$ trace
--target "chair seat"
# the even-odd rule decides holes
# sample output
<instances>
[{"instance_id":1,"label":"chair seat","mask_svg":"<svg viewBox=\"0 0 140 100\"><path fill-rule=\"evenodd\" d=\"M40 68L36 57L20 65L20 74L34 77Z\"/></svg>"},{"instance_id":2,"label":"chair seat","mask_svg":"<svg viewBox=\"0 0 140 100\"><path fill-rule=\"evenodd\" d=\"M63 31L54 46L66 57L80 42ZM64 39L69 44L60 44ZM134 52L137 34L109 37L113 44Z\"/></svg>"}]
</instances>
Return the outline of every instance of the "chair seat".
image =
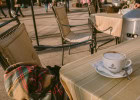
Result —
<instances>
[{"instance_id":1,"label":"chair seat","mask_svg":"<svg viewBox=\"0 0 140 100\"><path fill-rule=\"evenodd\" d=\"M91 39L91 33L77 33L71 32L66 36L65 40L66 40L72 43L77 43L85 41Z\"/></svg>"},{"instance_id":2,"label":"chair seat","mask_svg":"<svg viewBox=\"0 0 140 100\"><path fill-rule=\"evenodd\" d=\"M70 50L71 46L75 45L79 45L79 44L87 42L88 42L89 44L90 46L89 45L90 49L92 55L94 51L94 49L96 49L95 45L96 47L95 41L93 41L90 40L92 39L91 38L93 39L94 37L94 40L96 40L95 37L95 35L92 37L92 34L90 33L81 33L81 31L79 31L80 33L75 32L77 33L72 32L70 28L71 28L69 25L68 17L66 11L65 6L57 7L53 6L52 8L55 14L55 16L57 20L59 27L61 35L62 42L62 64L63 66L64 56L64 50L65 46L63 46L65 44L69 46L69 53L70 55ZM66 43L69 42L71 43ZM90 42L87 41L90 41Z\"/></svg>"}]
</instances>

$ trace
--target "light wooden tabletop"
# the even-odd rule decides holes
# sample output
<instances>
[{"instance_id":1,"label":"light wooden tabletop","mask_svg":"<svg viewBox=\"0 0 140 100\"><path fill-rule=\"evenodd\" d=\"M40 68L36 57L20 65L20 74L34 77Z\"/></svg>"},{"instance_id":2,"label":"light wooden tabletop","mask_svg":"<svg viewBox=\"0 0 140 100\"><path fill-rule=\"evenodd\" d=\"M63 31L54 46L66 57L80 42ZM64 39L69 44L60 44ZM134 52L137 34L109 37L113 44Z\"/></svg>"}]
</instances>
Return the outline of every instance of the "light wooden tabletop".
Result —
<instances>
[{"instance_id":1,"label":"light wooden tabletop","mask_svg":"<svg viewBox=\"0 0 140 100\"><path fill-rule=\"evenodd\" d=\"M74 62L68 64L62 67L60 71L60 78L62 83L65 88L71 99L72 100L139 100L140 98L140 60L140 47L139 42L140 44L140 38L136 38L138 39L131 40L109 48L107 49L105 49L94 54L86 57ZM131 81L126 78L118 78L116 79L112 78L108 78L101 75L97 73L95 69L92 65L93 64L100 60L101 60L103 53L107 52L108 51L115 51L126 54L127 58L131 59L132 60L132 64L133 72L130 76L131 77Z\"/></svg>"}]
</instances>

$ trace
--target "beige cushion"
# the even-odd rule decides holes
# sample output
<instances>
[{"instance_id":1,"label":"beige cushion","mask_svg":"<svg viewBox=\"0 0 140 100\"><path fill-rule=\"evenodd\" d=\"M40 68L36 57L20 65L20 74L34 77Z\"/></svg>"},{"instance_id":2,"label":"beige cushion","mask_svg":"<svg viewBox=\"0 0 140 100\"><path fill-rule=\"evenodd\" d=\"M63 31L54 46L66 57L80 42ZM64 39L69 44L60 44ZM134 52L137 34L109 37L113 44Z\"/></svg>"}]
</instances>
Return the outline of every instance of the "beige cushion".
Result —
<instances>
[{"instance_id":1,"label":"beige cushion","mask_svg":"<svg viewBox=\"0 0 140 100\"><path fill-rule=\"evenodd\" d=\"M32 62L30 63L34 62L38 64L40 67L41 65L41 64L37 54L36 53L33 47L30 39L27 32L24 24L21 24L15 31L10 34L6 35L2 37L0 37L0 51L2 54L7 60L9 64L9 65L14 64L20 62L30 62L28 63Z\"/></svg>"},{"instance_id":2,"label":"beige cushion","mask_svg":"<svg viewBox=\"0 0 140 100\"><path fill-rule=\"evenodd\" d=\"M89 33L78 33L70 32L65 39L70 42L73 43L77 43L91 39L91 34Z\"/></svg>"},{"instance_id":3,"label":"beige cushion","mask_svg":"<svg viewBox=\"0 0 140 100\"><path fill-rule=\"evenodd\" d=\"M65 9L65 7L54 7L54 8L56 15L57 19L60 29L61 32L64 39L72 43L76 43L88 40L89 39L91 39L91 37L88 37L92 34L88 33L75 33L70 30L70 27L64 26L62 25L69 25L69 23L67 15Z\"/></svg>"}]
</instances>

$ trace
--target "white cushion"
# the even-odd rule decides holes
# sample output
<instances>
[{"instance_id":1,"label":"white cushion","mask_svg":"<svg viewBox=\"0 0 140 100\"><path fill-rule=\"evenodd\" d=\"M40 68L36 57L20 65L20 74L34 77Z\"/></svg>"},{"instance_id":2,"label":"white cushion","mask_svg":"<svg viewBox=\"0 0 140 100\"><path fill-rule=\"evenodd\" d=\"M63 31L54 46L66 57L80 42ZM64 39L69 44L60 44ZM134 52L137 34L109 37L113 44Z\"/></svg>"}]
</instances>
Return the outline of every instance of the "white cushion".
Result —
<instances>
[{"instance_id":1,"label":"white cushion","mask_svg":"<svg viewBox=\"0 0 140 100\"><path fill-rule=\"evenodd\" d=\"M77 33L71 32L66 36L65 40L66 40L72 43L77 43L91 39L91 33Z\"/></svg>"}]
</instances>

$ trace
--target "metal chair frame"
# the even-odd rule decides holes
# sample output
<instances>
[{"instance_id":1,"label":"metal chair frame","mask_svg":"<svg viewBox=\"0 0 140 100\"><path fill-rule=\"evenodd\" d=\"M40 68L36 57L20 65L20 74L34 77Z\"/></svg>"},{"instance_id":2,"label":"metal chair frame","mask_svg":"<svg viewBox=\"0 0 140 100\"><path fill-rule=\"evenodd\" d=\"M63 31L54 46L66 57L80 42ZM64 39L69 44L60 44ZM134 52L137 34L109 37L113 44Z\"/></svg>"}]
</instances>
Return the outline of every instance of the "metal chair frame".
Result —
<instances>
[{"instance_id":1,"label":"metal chair frame","mask_svg":"<svg viewBox=\"0 0 140 100\"><path fill-rule=\"evenodd\" d=\"M4 12L2 7L0 5L0 9L1 13L4 15L5 19L7 16Z\"/></svg>"},{"instance_id":2,"label":"metal chair frame","mask_svg":"<svg viewBox=\"0 0 140 100\"><path fill-rule=\"evenodd\" d=\"M94 5L92 4L90 5L88 5L88 12L89 16L94 13L96 13L96 9Z\"/></svg>"},{"instance_id":3,"label":"metal chair frame","mask_svg":"<svg viewBox=\"0 0 140 100\"><path fill-rule=\"evenodd\" d=\"M16 12L17 15L19 11L19 13L20 13L23 18L24 16L21 10L21 5L19 4L15 4Z\"/></svg>"},{"instance_id":4,"label":"metal chair frame","mask_svg":"<svg viewBox=\"0 0 140 100\"><path fill-rule=\"evenodd\" d=\"M57 21L61 35L62 45L62 66L64 62L64 49L65 47L69 47L69 53L70 55L70 50L71 46L80 45L78 44L87 43L88 42L90 46L91 55L92 54L93 54L96 48L96 38L95 40L96 36L96 35L92 33L91 35L91 39L84 41L76 43L72 43L69 41L67 41L63 35L63 30L62 32L61 26L71 27L69 28L80 26L86 25L88 24L76 25L65 25L59 22L59 18L58 20L57 15L55 9L58 9L54 6L52 7L53 9L53 11L55 15L55 17Z\"/></svg>"},{"instance_id":5,"label":"metal chair frame","mask_svg":"<svg viewBox=\"0 0 140 100\"><path fill-rule=\"evenodd\" d=\"M17 17L16 17L12 19L1 24L0 23L0 28L2 28L12 22L14 22L15 25L15 21L17 22L16 25L10 26L12 27L2 33L1 35L0 33L0 63L2 66L4 70L8 67L9 67L9 65L21 62L28 63L35 63L40 66L42 66L38 56L35 51L32 45L31 40L28 35L28 33L26 29L24 24L20 24L20 22Z\"/></svg>"},{"instance_id":6,"label":"metal chair frame","mask_svg":"<svg viewBox=\"0 0 140 100\"><path fill-rule=\"evenodd\" d=\"M110 30L111 32L112 28L113 27L110 27L104 30L99 30L96 25L97 24L93 23L93 22L89 17L88 21L91 25L91 31L92 33L97 35L99 33L103 33L108 30ZM116 40L116 45L121 42L119 42L119 37L115 37L111 39L107 39L107 41L103 43L98 46L96 46L98 48L96 50L102 46L113 41L114 40ZM97 43L95 44L97 45ZM98 42L98 41L97 40L97 42Z\"/></svg>"},{"instance_id":7,"label":"metal chair frame","mask_svg":"<svg viewBox=\"0 0 140 100\"><path fill-rule=\"evenodd\" d=\"M103 4L99 1L101 0L96 0L97 10L98 13L104 12L109 13L113 13L115 11L113 9L111 10L110 11L111 7L105 8L102 7L103 5L110 4L112 5L112 3L108 3L107 0L105 4ZM109 8L110 8L110 9L109 10Z\"/></svg>"},{"instance_id":8,"label":"metal chair frame","mask_svg":"<svg viewBox=\"0 0 140 100\"><path fill-rule=\"evenodd\" d=\"M14 21L18 22L17 23L17 24L13 26L4 32L0 34L0 38L5 38L3 37L7 36L15 30L20 24L20 22L17 16L16 17L10 20L5 22L5 23L0 24L0 28L1 28L10 23ZM1 53L0 51L0 63L2 66L4 70L9 66L9 64L2 54Z\"/></svg>"}]
</instances>

